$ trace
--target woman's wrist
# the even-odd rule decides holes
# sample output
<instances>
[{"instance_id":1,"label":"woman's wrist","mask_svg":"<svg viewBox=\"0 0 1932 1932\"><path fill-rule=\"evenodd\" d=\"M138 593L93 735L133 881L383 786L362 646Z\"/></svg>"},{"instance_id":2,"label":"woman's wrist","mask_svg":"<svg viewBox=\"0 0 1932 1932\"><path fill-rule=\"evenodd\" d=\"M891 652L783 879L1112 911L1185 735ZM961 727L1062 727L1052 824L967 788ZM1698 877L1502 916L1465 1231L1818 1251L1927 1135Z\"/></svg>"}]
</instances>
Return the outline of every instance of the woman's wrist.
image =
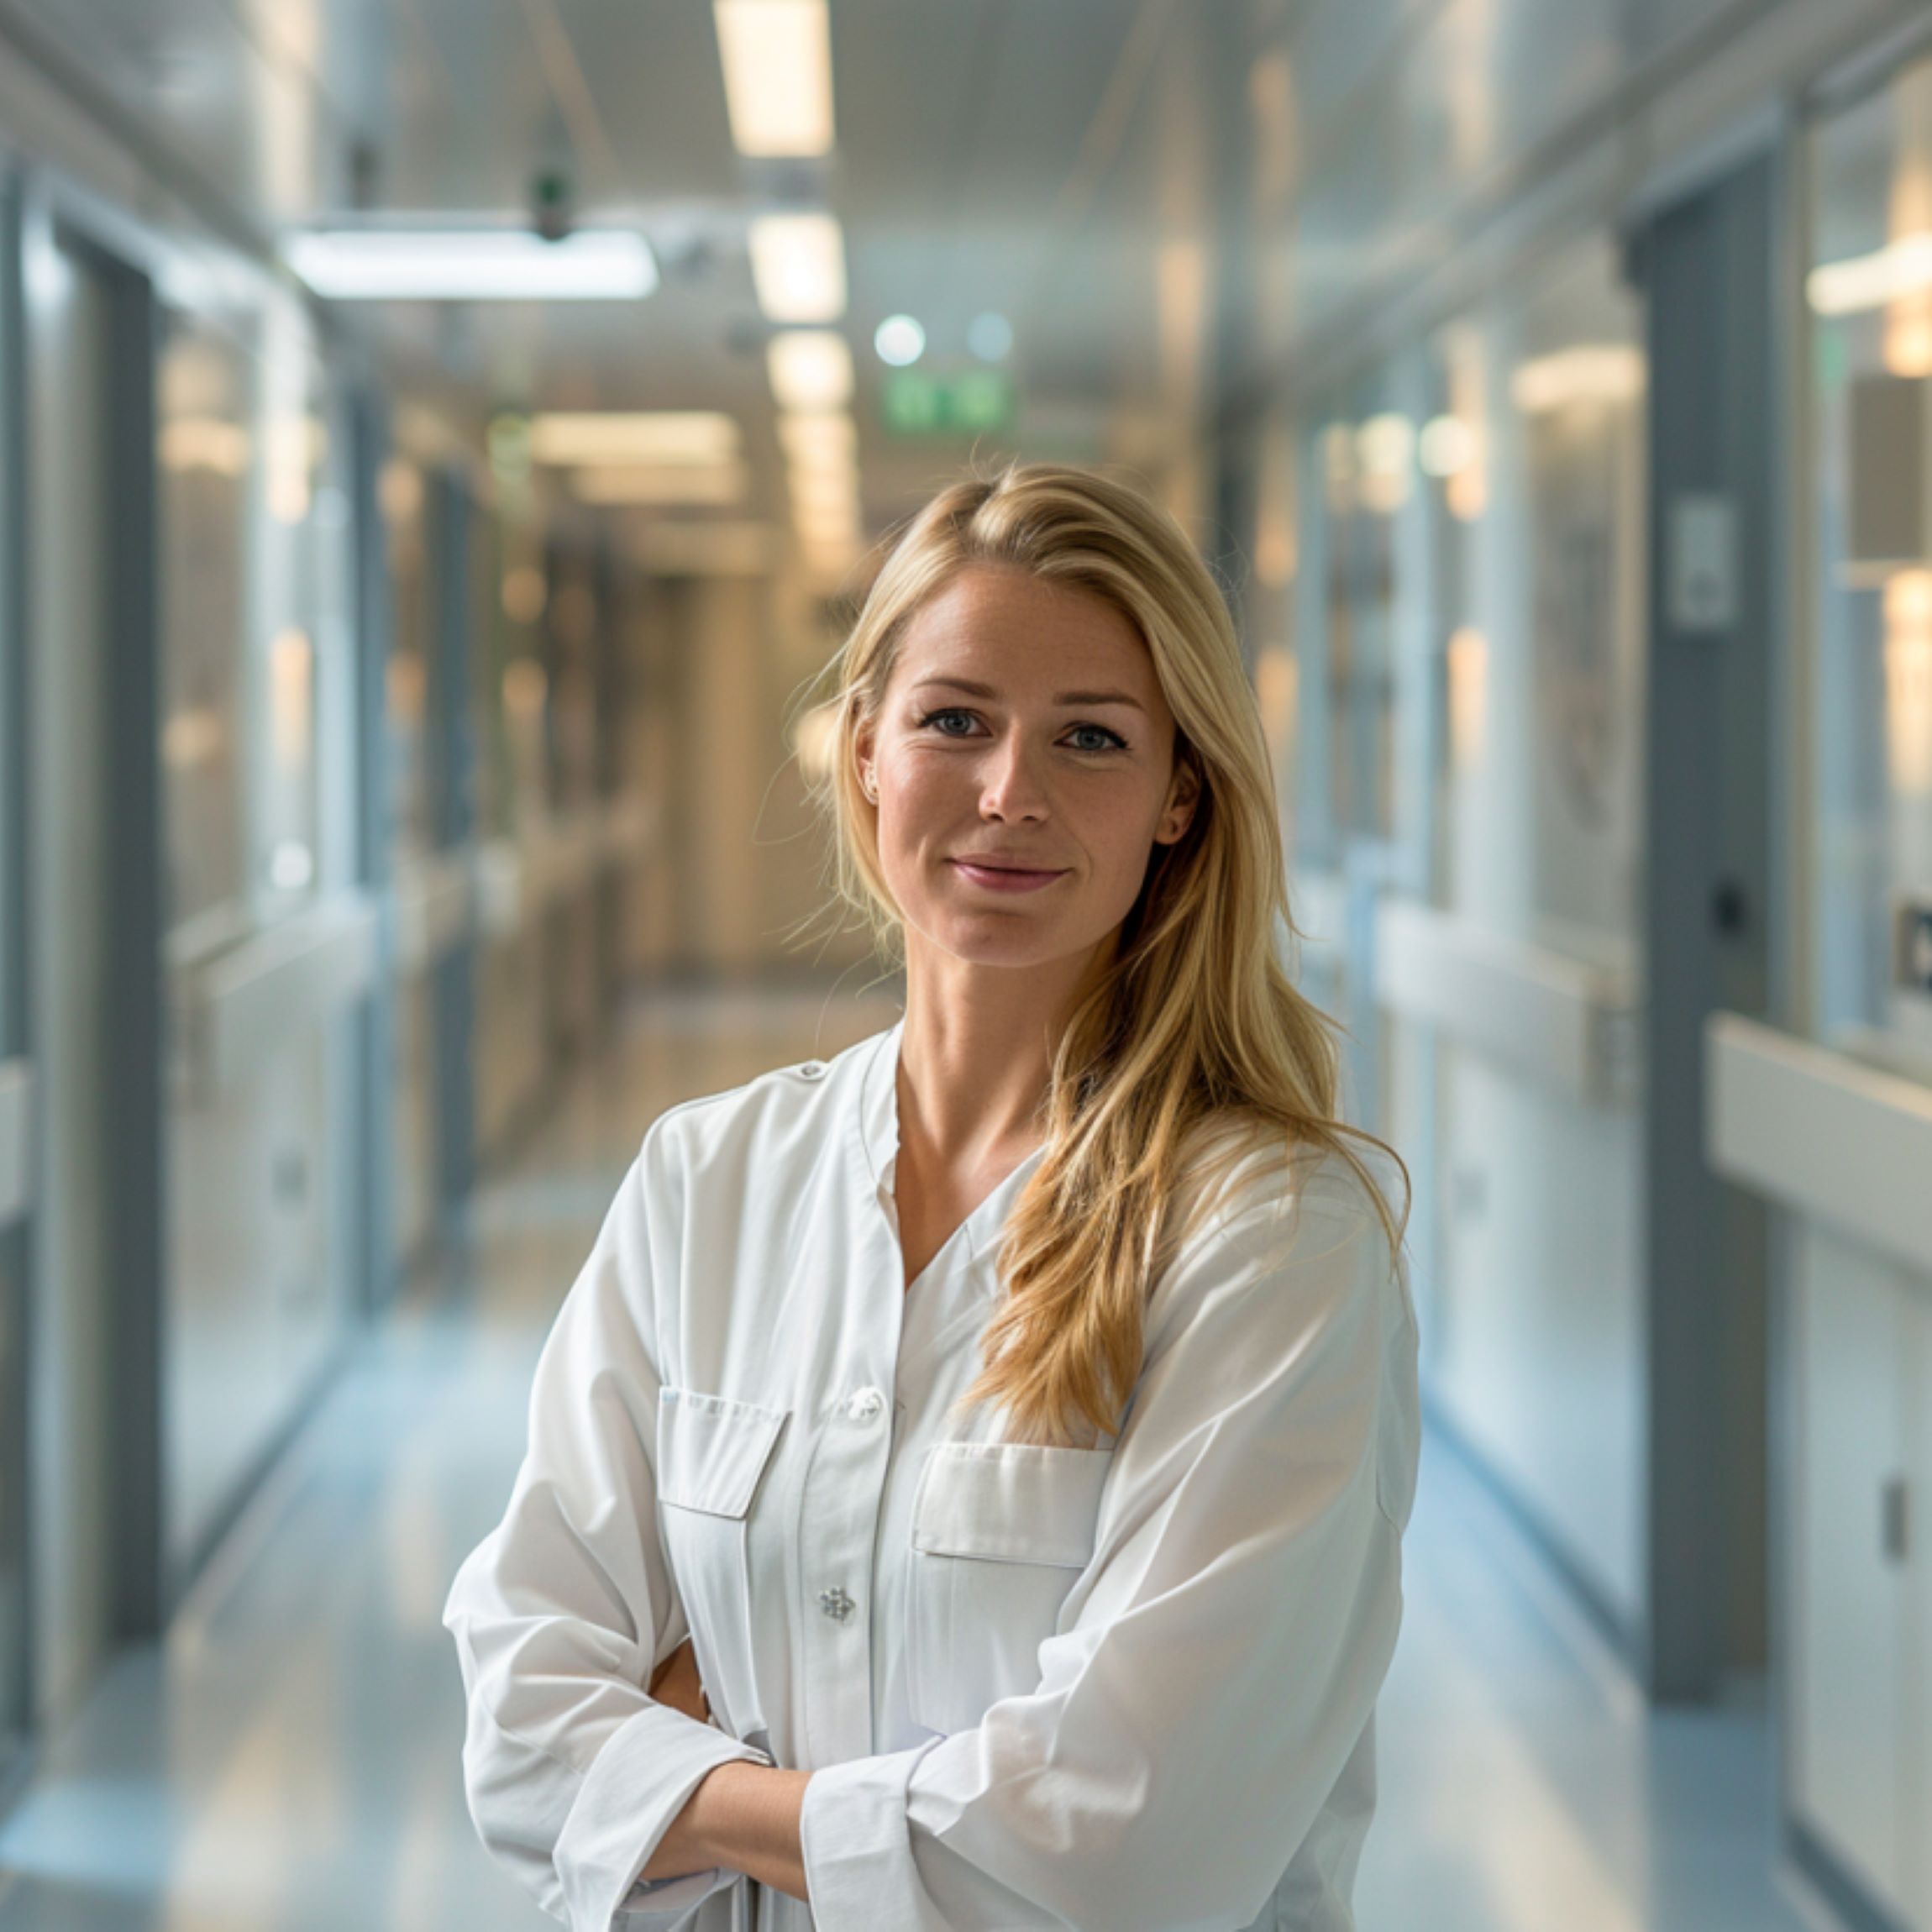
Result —
<instances>
[{"instance_id":1,"label":"woman's wrist","mask_svg":"<svg viewBox=\"0 0 1932 1932\"><path fill-rule=\"evenodd\" d=\"M806 1895L799 1821L804 1789L811 1773L732 1760L714 1768L700 1782L652 1859L647 1877L667 1854L687 1870L731 1868L803 1899Z\"/></svg>"}]
</instances>

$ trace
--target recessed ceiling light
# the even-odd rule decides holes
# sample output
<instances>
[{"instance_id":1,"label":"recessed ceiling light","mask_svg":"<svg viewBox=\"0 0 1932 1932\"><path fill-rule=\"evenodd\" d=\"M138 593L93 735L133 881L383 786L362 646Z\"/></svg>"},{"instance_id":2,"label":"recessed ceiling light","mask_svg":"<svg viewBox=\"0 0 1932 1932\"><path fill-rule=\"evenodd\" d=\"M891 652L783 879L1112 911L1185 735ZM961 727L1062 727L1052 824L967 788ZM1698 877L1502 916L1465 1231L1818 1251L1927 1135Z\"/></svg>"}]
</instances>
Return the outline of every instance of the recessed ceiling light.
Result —
<instances>
[{"instance_id":1,"label":"recessed ceiling light","mask_svg":"<svg viewBox=\"0 0 1932 1932\"><path fill-rule=\"evenodd\" d=\"M764 215L751 222L748 239L753 276L759 304L768 319L779 324L834 322L845 312L847 282L842 233L837 219L826 213Z\"/></svg>"},{"instance_id":2,"label":"recessed ceiling light","mask_svg":"<svg viewBox=\"0 0 1932 1932\"><path fill-rule=\"evenodd\" d=\"M768 344L768 369L774 396L781 410L813 412L843 409L851 402L853 369L849 348L842 336L830 330L807 330L778 334Z\"/></svg>"},{"instance_id":3,"label":"recessed ceiling light","mask_svg":"<svg viewBox=\"0 0 1932 1932\"><path fill-rule=\"evenodd\" d=\"M553 243L527 229L382 229L310 230L291 237L284 252L290 266L318 296L336 300L553 300L638 299L649 294L657 286L657 268L644 237L631 230L578 230Z\"/></svg>"},{"instance_id":4,"label":"recessed ceiling light","mask_svg":"<svg viewBox=\"0 0 1932 1932\"><path fill-rule=\"evenodd\" d=\"M1932 233L1909 234L1870 254L1821 265L1813 269L1807 278L1807 296L1815 312L1836 317L1876 308L1932 286Z\"/></svg>"},{"instance_id":5,"label":"recessed ceiling light","mask_svg":"<svg viewBox=\"0 0 1932 1932\"><path fill-rule=\"evenodd\" d=\"M732 135L739 153L753 158L824 155L834 145L832 71L827 0L717 0L714 9Z\"/></svg>"},{"instance_id":6,"label":"recessed ceiling light","mask_svg":"<svg viewBox=\"0 0 1932 1932\"><path fill-rule=\"evenodd\" d=\"M896 314L882 320L874 334L874 348L882 360L895 366L907 366L917 361L925 350L926 337L922 326L910 315Z\"/></svg>"},{"instance_id":7,"label":"recessed ceiling light","mask_svg":"<svg viewBox=\"0 0 1932 1932\"><path fill-rule=\"evenodd\" d=\"M1011 350L1014 337L1011 324L1005 316L992 311L974 317L968 328L968 346L974 355L983 360L996 363L1004 360Z\"/></svg>"},{"instance_id":8,"label":"recessed ceiling light","mask_svg":"<svg viewBox=\"0 0 1932 1932\"><path fill-rule=\"evenodd\" d=\"M529 449L533 460L549 465L575 465L720 464L736 457L739 444L738 426L729 415L708 412L545 412L534 416L529 423Z\"/></svg>"}]
</instances>

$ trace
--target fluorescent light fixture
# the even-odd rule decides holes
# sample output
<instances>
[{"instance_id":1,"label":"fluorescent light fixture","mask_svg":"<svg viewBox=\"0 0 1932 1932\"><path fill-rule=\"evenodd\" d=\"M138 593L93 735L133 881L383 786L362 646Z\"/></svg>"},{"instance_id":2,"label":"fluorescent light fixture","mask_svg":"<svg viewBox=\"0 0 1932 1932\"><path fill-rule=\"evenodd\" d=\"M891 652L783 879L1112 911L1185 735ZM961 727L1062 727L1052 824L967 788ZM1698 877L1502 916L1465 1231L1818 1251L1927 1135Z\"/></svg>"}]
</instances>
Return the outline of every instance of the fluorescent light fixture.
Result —
<instances>
[{"instance_id":1,"label":"fluorescent light fixture","mask_svg":"<svg viewBox=\"0 0 1932 1932\"><path fill-rule=\"evenodd\" d=\"M754 218L748 230L748 248L754 286L761 308L768 319L776 323L812 323L835 321L845 312L847 281L842 233L837 221L827 213L771 214Z\"/></svg>"},{"instance_id":2,"label":"fluorescent light fixture","mask_svg":"<svg viewBox=\"0 0 1932 1932\"><path fill-rule=\"evenodd\" d=\"M530 454L534 461L553 465L717 465L731 461L738 453L739 427L731 416L713 412L542 412L529 419Z\"/></svg>"},{"instance_id":3,"label":"fluorescent light fixture","mask_svg":"<svg viewBox=\"0 0 1932 1932\"><path fill-rule=\"evenodd\" d=\"M768 344L768 369L774 397L782 410L808 412L842 409L850 403L853 388L853 365L849 349L842 335L829 330L806 330L778 334Z\"/></svg>"},{"instance_id":4,"label":"fluorescent light fixture","mask_svg":"<svg viewBox=\"0 0 1932 1932\"><path fill-rule=\"evenodd\" d=\"M1820 315L1841 316L1882 307L1893 301L1932 287L1932 234L1921 233L1902 238L1872 253L1817 266L1807 276L1807 295L1812 307Z\"/></svg>"},{"instance_id":5,"label":"fluorescent light fixture","mask_svg":"<svg viewBox=\"0 0 1932 1932\"><path fill-rule=\"evenodd\" d=\"M584 468L573 472L570 486L573 495L582 503L601 507L667 505L726 505L738 502L746 493L747 476L742 464L704 466L690 465Z\"/></svg>"},{"instance_id":6,"label":"fluorescent light fixture","mask_svg":"<svg viewBox=\"0 0 1932 1932\"><path fill-rule=\"evenodd\" d=\"M882 320L874 334L874 347L880 358L892 366L907 366L917 361L925 350L926 337L922 326L910 315L896 314Z\"/></svg>"},{"instance_id":7,"label":"fluorescent light fixture","mask_svg":"<svg viewBox=\"0 0 1932 1932\"><path fill-rule=\"evenodd\" d=\"M714 10L732 136L740 154L756 158L816 156L829 153L834 140L829 25L826 0L716 0Z\"/></svg>"},{"instance_id":8,"label":"fluorescent light fixture","mask_svg":"<svg viewBox=\"0 0 1932 1932\"><path fill-rule=\"evenodd\" d=\"M842 412L827 411L810 413L781 413L777 424L779 440L791 465L817 468L848 464L855 459L857 447L856 428L850 416Z\"/></svg>"},{"instance_id":9,"label":"fluorescent light fixture","mask_svg":"<svg viewBox=\"0 0 1932 1932\"><path fill-rule=\"evenodd\" d=\"M1647 369L1642 352L1633 345L1616 344L1583 344L1519 365L1511 379L1511 396L1519 409L1531 415L1581 402L1609 403L1632 401L1645 391Z\"/></svg>"},{"instance_id":10,"label":"fluorescent light fixture","mask_svg":"<svg viewBox=\"0 0 1932 1932\"><path fill-rule=\"evenodd\" d=\"M412 229L386 228L308 231L291 236L284 251L290 266L318 296L336 300L551 300L637 299L650 294L658 283L656 265L643 236L632 230L578 230L554 243L526 228Z\"/></svg>"}]
</instances>

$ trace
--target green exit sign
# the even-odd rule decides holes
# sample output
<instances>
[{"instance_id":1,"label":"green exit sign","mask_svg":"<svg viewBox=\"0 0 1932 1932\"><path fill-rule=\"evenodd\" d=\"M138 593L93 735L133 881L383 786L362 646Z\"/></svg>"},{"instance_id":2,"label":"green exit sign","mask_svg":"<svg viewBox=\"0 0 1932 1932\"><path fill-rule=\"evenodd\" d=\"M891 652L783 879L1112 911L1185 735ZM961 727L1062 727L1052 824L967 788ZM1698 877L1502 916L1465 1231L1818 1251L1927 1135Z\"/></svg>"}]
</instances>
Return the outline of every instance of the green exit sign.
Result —
<instances>
[{"instance_id":1,"label":"green exit sign","mask_svg":"<svg viewBox=\"0 0 1932 1932\"><path fill-rule=\"evenodd\" d=\"M896 434L909 436L971 434L1005 428L1014 420L1015 400L1012 381L1003 370L974 369L948 375L906 369L886 373L882 398L885 427Z\"/></svg>"}]
</instances>

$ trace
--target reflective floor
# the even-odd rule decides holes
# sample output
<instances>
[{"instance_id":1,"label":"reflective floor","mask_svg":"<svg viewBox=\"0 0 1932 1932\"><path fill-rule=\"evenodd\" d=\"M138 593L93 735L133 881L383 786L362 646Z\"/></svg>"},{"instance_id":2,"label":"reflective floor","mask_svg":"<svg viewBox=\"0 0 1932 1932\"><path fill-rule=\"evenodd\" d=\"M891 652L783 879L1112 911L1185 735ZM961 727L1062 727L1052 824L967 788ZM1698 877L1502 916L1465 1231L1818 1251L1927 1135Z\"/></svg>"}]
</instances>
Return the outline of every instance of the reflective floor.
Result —
<instances>
[{"instance_id":1,"label":"reflective floor","mask_svg":"<svg viewBox=\"0 0 1932 1932\"><path fill-rule=\"evenodd\" d=\"M523 1396L545 1329L648 1118L678 1099L734 1084L764 1067L830 1052L890 1021L893 1008L812 995L659 1000L573 1086L562 1111L480 1200L467 1264L412 1296L361 1352L187 1606L166 1644L123 1659L0 1832L0 1932L529 1932L549 1923L476 1847L460 1789L461 1683L438 1614L454 1567L501 1512L521 1446ZM1607 1652L1485 1495L1431 1442L1408 1548L1408 1609L1402 1646L1380 1709L1383 1798L1357 1893L1362 1932L1798 1932L1809 1924L1772 1882L1767 1754L1761 1721L1748 1714L1650 1718Z\"/></svg>"}]
</instances>

